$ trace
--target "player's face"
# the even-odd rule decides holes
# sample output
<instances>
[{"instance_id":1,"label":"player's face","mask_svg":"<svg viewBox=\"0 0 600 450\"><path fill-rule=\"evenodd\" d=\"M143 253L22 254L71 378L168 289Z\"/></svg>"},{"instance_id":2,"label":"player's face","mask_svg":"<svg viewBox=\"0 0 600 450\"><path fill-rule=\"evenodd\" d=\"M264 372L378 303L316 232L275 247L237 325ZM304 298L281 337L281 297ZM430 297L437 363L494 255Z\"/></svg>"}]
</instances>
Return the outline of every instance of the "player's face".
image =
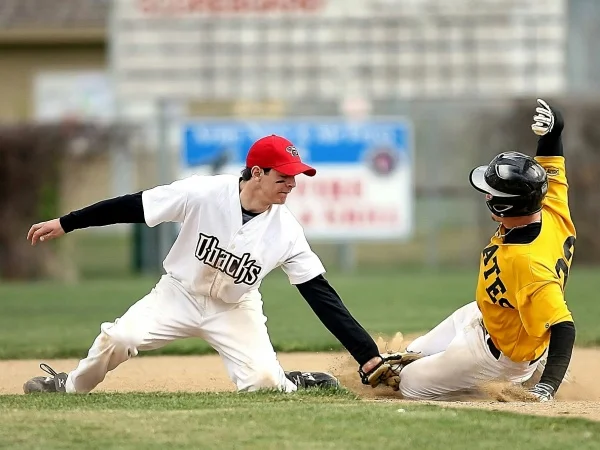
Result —
<instances>
[{"instance_id":1,"label":"player's face","mask_svg":"<svg viewBox=\"0 0 600 450\"><path fill-rule=\"evenodd\" d=\"M265 198L272 204L284 204L289 194L296 185L295 178L294 176L287 176L273 169L262 177L260 185Z\"/></svg>"}]
</instances>

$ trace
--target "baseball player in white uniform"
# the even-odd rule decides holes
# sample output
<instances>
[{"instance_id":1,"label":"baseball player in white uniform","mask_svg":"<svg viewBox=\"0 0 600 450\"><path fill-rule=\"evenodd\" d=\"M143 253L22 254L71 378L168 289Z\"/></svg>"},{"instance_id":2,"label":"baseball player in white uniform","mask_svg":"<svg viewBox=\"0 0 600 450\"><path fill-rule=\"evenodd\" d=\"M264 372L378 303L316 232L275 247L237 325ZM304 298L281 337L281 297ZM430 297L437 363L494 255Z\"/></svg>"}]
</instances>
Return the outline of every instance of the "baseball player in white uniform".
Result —
<instances>
[{"instance_id":1,"label":"baseball player in white uniform","mask_svg":"<svg viewBox=\"0 0 600 450\"><path fill-rule=\"evenodd\" d=\"M197 337L205 340L220 354L231 379L239 391L250 391L265 388L291 392L299 388L338 386L337 378L325 373L295 371L286 373L279 364L267 331L259 287L266 274L280 266L325 326L345 347L358 363L362 382L371 385L385 384L398 374L397 367L402 355L380 355L373 339L353 317L323 275L325 270L318 256L311 250L300 224L284 204L295 186L295 175L315 176L316 170L302 162L295 146L283 137L272 135L257 140L250 148L241 177L231 175L193 176L144 191L102 201L59 218L33 225L27 235L32 245L50 240L77 229L121 223L144 223L152 227L164 222L179 222L181 229L163 264L165 273L151 291L112 323L104 323L87 356L69 373L58 373L45 364L39 366L50 375L35 377L24 384L24 392L51 392L88 393L104 380L107 373L141 351L156 349L178 339Z\"/></svg>"}]
</instances>

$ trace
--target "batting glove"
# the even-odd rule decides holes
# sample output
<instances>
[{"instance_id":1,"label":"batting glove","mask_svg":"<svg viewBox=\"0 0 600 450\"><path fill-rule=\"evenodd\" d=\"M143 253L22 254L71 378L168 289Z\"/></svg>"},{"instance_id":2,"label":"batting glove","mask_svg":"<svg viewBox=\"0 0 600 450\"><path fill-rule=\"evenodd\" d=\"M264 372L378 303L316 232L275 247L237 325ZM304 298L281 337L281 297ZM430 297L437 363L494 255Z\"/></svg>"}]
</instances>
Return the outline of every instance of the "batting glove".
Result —
<instances>
[{"instance_id":1,"label":"batting glove","mask_svg":"<svg viewBox=\"0 0 600 450\"><path fill-rule=\"evenodd\" d=\"M527 391L531 394L540 402L546 402L554 400L554 395L555 391L553 387L548 384L544 383L537 383L535 386Z\"/></svg>"},{"instance_id":2,"label":"batting glove","mask_svg":"<svg viewBox=\"0 0 600 450\"><path fill-rule=\"evenodd\" d=\"M534 133L539 136L543 136L552 131L554 127L555 121L555 116L551 108L545 101L541 99L536 99L539 106L535 109L537 114L533 116L534 123L531 126Z\"/></svg>"}]
</instances>

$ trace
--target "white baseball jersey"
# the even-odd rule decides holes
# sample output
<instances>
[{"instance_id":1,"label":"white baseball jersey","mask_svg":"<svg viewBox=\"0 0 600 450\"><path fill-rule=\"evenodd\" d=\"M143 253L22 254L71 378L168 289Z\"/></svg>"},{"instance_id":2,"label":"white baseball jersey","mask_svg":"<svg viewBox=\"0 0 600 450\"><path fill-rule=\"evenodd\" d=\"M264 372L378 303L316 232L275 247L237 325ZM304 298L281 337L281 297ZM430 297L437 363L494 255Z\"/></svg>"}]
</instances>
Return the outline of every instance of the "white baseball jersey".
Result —
<instances>
[{"instance_id":1,"label":"white baseball jersey","mask_svg":"<svg viewBox=\"0 0 600 450\"><path fill-rule=\"evenodd\" d=\"M242 225L242 210L239 192L239 178L232 175L200 176L195 175L172 183L147 190L142 193L145 220L148 226L153 227L163 222L181 222L181 229L175 242L163 263L165 271L181 283L191 295L213 297L228 303L235 303L255 295L259 298L258 288L266 275L281 265L292 284L301 284L325 272L322 262L311 249L305 237L303 228L285 205L275 205Z\"/></svg>"}]
</instances>

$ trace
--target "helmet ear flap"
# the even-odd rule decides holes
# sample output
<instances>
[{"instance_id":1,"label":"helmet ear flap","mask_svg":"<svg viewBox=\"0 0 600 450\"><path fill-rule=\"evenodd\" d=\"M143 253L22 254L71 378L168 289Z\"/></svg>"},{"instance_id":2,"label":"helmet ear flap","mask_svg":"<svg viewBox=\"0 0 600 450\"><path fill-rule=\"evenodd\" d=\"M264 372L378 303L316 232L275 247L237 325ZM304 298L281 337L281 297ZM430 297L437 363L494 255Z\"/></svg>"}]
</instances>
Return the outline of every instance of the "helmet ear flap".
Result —
<instances>
[{"instance_id":1,"label":"helmet ear flap","mask_svg":"<svg viewBox=\"0 0 600 450\"><path fill-rule=\"evenodd\" d=\"M515 207L514 205L507 203L497 203L500 199L499 197L495 197L490 194L486 194L486 204L491 212L495 215L501 217L505 217L505 214Z\"/></svg>"},{"instance_id":2,"label":"helmet ear flap","mask_svg":"<svg viewBox=\"0 0 600 450\"><path fill-rule=\"evenodd\" d=\"M493 210L500 215L504 214L505 213L513 207L512 205L504 205L498 204L492 206Z\"/></svg>"}]
</instances>

